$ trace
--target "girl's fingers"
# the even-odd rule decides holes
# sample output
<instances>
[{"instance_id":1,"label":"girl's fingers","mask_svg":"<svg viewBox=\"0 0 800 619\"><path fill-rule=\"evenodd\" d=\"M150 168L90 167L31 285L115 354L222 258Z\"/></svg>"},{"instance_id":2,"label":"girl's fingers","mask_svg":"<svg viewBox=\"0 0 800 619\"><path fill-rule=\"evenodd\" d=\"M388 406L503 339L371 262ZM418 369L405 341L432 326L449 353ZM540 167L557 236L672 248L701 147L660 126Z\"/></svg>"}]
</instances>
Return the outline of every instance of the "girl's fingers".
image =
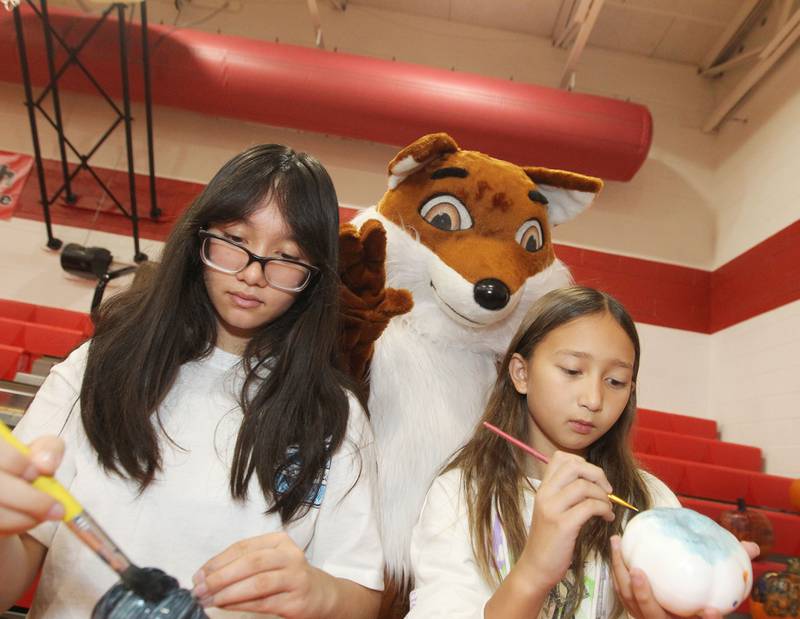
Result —
<instances>
[{"instance_id":1,"label":"girl's fingers","mask_svg":"<svg viewBox=\"0 0 800 619\"><path fill-rule=\"evenodd\" d=\"M587 462L582 458L573 454L556 451L546 468L542 483L547 482L557 489L562 488L574 480L579 478L587 480L596 484L608 494L613 491L602 469Z\"/></svg>"},{"instance_id":2,"label":"girl's fingers","mask_svg":"<svg viewBox=\"0 0 800 619\"><path fill-rule=\"evenodd\" d=\"M23 513L0 506L0 536L20 533L31 529L37 525L39 521Z\"/></svg>"},{"instance_id":3,"label":"girl's fingers","mask_svg":"<svg viewBox=\"0 0 800 619\"><path fill-rule=\"evenodd\" d=\"M204 571L204 577L203 582L197 584L194 591L195 595L200 598L210 595L214 595L235 583L242 582L256 574L273 572L285 567L288 561L286 555L278 549L270 548L250 552L232 561L213 571Z\"/></svg>"},{"instance_id":4,"label":"girl's fingers","mask_svg":"<svg viewBox=\"0 0 800 619\"><path fill-rule=\"evenodd\" d=\"M551 497L548 497L548 502L551 507L556 509L561 512L566 511L578 505L585 500L597 500L611 505L608 495L603 489L596 484L585 479L579 478L574 480Z\"/></svg>"},{"instance_id":5,"label":"girl's fingers","mask_svg":"<svg viewBox=\"0 0 800 619\"><path fill-rule=\"evenodd\" d=\"M0 495L0 506L10 511L18 512L32 518L37 522L48 520L56 520L63 516L64 512L63 506L48 495L36 489L26 481L19 477L0 471L0 487L2 491Z\"/></svg>"},{"instance_id":6,"label":"girl's fingers","mask_svg":"<svg viewBox=\"0 0 800 619\"><path fill-rule=\"evenodd\" d=\"M611 580L614 584L614 589L628 614L632 617L644 617L634 594L630 573L622 558L622 552L620 548L620 539L619 535L611 535Z\"/></svg>"},{"instance_id":7,"label":"girl's fingers","mask_svg":"<svg viewBox=\"0 0 800 619\"><path fill-rule=\"evenodd\" d=\"M225 606L225 610L234 612L253 613L258 613L281 616L295 616L286 611L297 606L295 597L290 593L278 593L268 598L235 604L229 604Z\"/></svg>"},{"instance_id":8,"label":"girl's fingers","mask_svg":"<svg viewBox=\"0 0 800 619\"><path fill-rule=\"evenodd\" d=\"M249 553L272 548L276 548L287 540L288 536L284 532L272 533L242 540L233 544L221 553L217 555L204 564L198 571L192 579L196 584L200 581L204 580L206 575L216 571L228 564Z\"/></svg>"},{"instance_id":9,"label":"girl's fingers","mask_svg":"<svg viewBox=\"0 0 800 619\"><path fill-rule=\"evenodd\" d=\"M587 521L594 517L600 517L607 521L613 521L615 517L610 502L606 499L586 499L579 504L565 512L564 517L569 527L577 533Z\"/></svg>"},{"instance_id":10,"label":"girl's fingers","mask_svg":"<svg viewBox=\"0 0 800 619\"><path fill-rule=\"evenodd\" d=\"M747 553L750 559L752 560L760 555L760 548L758 544L754 542L748 541L742 541L741 543L743 547Z\"/></svg>"},{"instance_id":11,"label":"girl's fingers","mask_svg":"<svg viewBox=\"0 0 800 619\"><path fill-rule=\"evenodd\" d=\"M623 561L620 546L621 541L619 536L615 535L610 538L611 548L611 570L615 589L624 603L631 603L634 601L629 572Z\"/></svg>"},{"instance_id":12,"label":"girl's fingers","mask_svg":"<svg viewBox=\"0 0 800 619\"><path fill-rule=\"evenodd\" d=\"M63 458L64 450L64 443L62 439L54 436L44 436L33 441L30 445L29 459L36 467L41 475L54 475Z\"/></svg>"},{"instance_id":13,"label":"girl's fingers","mask_svg":"<svg viewBox=\"0 0 800 619\"><path fill-rule=\"evenodd\" d=\"M204 606L211 606L223 608L233 605L260 601L280 593L286 593L289 589L289 579L286 570L277 570L268 572L261 572L240 580L235 581L216 592L200 600Z\"/></svg>"},{"instance_id":14,"label":"girl's fingers","mask_svg":"<svg viewBox=\"0 0 800 619\"><path fill-rule=\"evenodd\" d=\"M26 455L23 454L3 441L0 441L0 471L4 471L11 475L22 478L29 482L35 480L39 475L39 471Z\"/></svg>"},{"instance_id":15,"label":"girl's fingers","mask_svg":"<svg viewBox=\"0 0 800 619\"><path fill-rule=\"evenodd\" d=\"M667 619L669 616L654 598L648 581L645 574L639 569L635 568L630 572L631 584L634 597L641 612L641 617L648 619Z\"/></svg>"}]
</instances>

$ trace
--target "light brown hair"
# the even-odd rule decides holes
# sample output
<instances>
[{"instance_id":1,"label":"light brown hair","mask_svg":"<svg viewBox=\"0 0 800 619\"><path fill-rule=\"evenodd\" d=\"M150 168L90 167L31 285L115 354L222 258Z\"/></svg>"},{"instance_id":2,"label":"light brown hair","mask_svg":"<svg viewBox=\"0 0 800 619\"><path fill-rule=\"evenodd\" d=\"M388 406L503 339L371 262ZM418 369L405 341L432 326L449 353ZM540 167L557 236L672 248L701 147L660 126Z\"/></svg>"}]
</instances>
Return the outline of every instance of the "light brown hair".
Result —
<instances>
[{"instance_id":1,"label":"light brown hair","mask_svg":"<svg viewBox=\"0 0 800 619\"><path fill-rule=\"evenodd\" d=\"M480 425L470 441L456 454L446 470L461 469L475 559L487 582L499 583L501 578L493 553L492 520L496 512L506 536L512 563L520 556L525 545L529 524L523 518L524 493L532 487L526 478L525 460L528 456L499 436L486 430ZM578 286L551 291L530 308L508 348L481 421L487 421L516 437L529 437L529 417L525 396L517 392L508 371L511 356L517 353L529 361L543 338L557 328L581 317L607 313L614 318L630 338L635 350L632 379L635 384L639 368L640 344L633 320L618 301L606 293L590 288ZM619 419L605 434L587 449L586 460L603 469L616 494L644 509L650 506L651 499L631 450L629 438L636 410L636 395L633 387L629 399ZM565 603L565 616L573 616L584 594L584 566L590 554L595 553L610 562L609 537L620 532L624 508L614 504L614 522L593 518L584 525L578 536L571 566L576 583Z\"/></svg>"}]
</instances>

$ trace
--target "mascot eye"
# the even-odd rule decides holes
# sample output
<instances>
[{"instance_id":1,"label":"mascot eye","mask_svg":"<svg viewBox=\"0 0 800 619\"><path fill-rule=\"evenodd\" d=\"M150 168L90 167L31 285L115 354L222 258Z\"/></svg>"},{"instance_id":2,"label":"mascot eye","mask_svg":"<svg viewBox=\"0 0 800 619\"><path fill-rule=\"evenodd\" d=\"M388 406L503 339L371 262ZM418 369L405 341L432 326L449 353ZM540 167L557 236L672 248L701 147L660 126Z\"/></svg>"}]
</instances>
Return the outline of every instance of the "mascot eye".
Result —
<instances>
[{"instance_id":1,"label":"mascot eye","mask_svg":"<svg viewBox=\"0 0 800 619\"><path fill-rule=\"evenodd\" d=\"M466 207L455 196L445 194L436 196L428 200L419 210L420 214L425 221L437 228L446 231L466 230L472 227L472 219Z\"/></svg>"},{"instance_id":2,"label":"mascot eye","mask_svg":"<svg viewBox=\"0 0 800 619\"><path fill-rule=\"evenodd\" d=\"M543 247L544 241L544 237L541 225L537 219L525 221L516 232L515 239L526 251L533 252L537 251Z\"/></svg>"}]
</instances>

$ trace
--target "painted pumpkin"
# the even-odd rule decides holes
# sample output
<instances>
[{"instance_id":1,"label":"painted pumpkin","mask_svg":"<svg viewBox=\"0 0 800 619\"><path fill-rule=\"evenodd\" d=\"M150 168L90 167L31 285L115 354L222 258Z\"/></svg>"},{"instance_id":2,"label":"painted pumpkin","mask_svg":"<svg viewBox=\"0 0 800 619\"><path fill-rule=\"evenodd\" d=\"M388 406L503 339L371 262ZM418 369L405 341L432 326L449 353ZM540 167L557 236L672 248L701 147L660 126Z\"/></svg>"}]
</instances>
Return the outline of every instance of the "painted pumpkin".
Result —
<instances>
[{"instance_id":1,"label":"painted pumpkin","mask_svg":"<svg viewBox=\"0 0 800 619\"><path fill-rule=\"evenodd\" d=\"M790 503L796 510L800 511L800 479L795 479L790 485L789 493Z\"/></svg>"},{"instance_id":2,"label":"painted pumpkin","mask_svg":"<svg viewBox=\"0 0 800 619\"><path fill-rule=\"evenodd\" d=\"M640 513L633 517L624 530L621 548L623 558L628 568L639 568L647 575L655 598L664 609L678 615L687 616L701 613L705 608L714 608L725 614L733 611L749 594L752 584L752 568L750 559L738 540L728 531L706 516L685 508L654 508Z\"/></svg>"},{"instance_id":3,"label":"painted pumpkin","mask_svg":"<svg viewBox=\"0 0 800 619\"><path fill-rule=\"evenodd\" d=\"M800 558L790 558L785 572L768 572L762 575L753 586L750 607L751 616L757 619L800 619Z\"/></svg>"},{"instance_id":4,"label":"painted pumpkin","mask_svg":"<svg viewBox=\"0 0 800 619\"><path fill-rule=\"evenodd\" d=\"M737 510L722 511L719 521L722 526L733 534L737 539L755 542L760 546L760 556L764 557L771 551L774 541L773 527L766 515L758 511L748 509L744 500L741 498L737 500Z\"/></svg>"}]
</instances>

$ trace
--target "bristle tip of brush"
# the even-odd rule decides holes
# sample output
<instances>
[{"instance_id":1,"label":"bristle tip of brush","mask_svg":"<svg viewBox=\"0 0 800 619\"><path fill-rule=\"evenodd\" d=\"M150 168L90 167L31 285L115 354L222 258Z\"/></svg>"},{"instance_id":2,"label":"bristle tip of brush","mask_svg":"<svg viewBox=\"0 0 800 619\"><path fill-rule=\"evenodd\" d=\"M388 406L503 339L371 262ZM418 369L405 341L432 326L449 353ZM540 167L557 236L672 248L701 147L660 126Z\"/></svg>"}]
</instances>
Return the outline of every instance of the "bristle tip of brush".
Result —
<instances>
[{"instance_id":1,"label":"bristle tip of brush","mask_svg":"<svg viewBox=\"0 0 800 619\"><path fill-rule=\"evenodd\" d=\"M143 568L132 565L121 574L122 581L127 588L141 598L152 603L158 603L173 591L179 588L178 581L161 570L156 568Z\"/></svg>"}]
</instances>

